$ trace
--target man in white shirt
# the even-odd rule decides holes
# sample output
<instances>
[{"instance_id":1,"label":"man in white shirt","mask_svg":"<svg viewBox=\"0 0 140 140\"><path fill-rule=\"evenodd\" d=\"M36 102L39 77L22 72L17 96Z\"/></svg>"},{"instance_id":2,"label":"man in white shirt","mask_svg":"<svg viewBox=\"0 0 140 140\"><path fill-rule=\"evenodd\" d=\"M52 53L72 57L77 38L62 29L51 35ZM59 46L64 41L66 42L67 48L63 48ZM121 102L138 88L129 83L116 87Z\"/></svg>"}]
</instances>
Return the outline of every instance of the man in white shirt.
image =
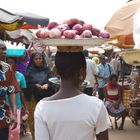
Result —
<instances>
[{"instance_id":1,"label":"man in white shirt","mask_svg":"<svg viewBox=\"0 0 140 140\"><path fill-rule=\"evenodd\" d=\"M85 89L84 88L84 93L86 93L88 95L92 96L92 94L95 88L95 83L97 82L96 77L96 76L98 73L97 67L95 62L93 60L89 59L89 54L88 50L84 50L83 53L86 59L86 63L87 67L86 70L87 72L85 80L89 82L89 83Z\"/></svg>"},{"instance_id":2,"label":"man in white shirt","mask_svg":"<svg viewBox=\"0 0 140 140\"><path fill-rule=\"evenodd\" d=\"M112 66L114 70L114 73L119 76L121 67L121 64L119 59L119 55L117 54L115 54L115 56L110 62L110 63Z\"/></svg>"}]
</instances>

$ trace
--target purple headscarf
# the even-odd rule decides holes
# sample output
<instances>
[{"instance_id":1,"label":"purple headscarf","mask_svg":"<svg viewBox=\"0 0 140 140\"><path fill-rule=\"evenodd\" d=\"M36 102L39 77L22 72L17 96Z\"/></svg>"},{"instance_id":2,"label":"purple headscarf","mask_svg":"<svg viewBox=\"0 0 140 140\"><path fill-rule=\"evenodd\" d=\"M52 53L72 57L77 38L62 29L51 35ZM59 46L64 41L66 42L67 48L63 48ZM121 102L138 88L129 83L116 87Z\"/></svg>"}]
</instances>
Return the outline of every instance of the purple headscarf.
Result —
<instances>
[{"instance_id":1,"label":"purple headscarf","mask_svg":"<svg viewBox=\"0 0 140 140\"><path fill-rule=\"evenodd\" d=\"M30 58L27 50L25 50L24 55L18 58L17 63L16 70L22 73L23 74L27 73L26 72L26 69L29 63Z\"/></svg>"}]
</instances>

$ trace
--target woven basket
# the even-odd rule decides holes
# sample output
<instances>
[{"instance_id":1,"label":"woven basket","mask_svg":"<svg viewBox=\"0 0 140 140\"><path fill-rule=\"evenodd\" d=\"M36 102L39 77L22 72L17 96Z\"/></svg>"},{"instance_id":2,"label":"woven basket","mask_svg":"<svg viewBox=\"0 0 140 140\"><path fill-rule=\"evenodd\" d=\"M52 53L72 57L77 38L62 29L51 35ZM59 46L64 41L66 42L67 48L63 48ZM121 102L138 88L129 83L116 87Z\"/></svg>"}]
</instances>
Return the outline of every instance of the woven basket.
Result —
<instances>
[{"instance_id":1,"label":"woven basket","mask_svg":"<svg viewBox=\"0 0 140 140\"><path fill-rule=\"evenodd\" d=\"M140 50L126 50L128 51L124 51L119 53L122 57L124 61L128 64L136 66L140 66Z\"/></svg>"},{"instance_id":2,"label":"woven basket","mask_svg":"<svg viewBox=\"0 0 140 140\"><path fill-rule=\"evenodd\" d=\"M107 41L107 39L99 38L85 38L83 39L44 39L40 40L44 43L43 44L50 46L101 46L103 44Z\"/></svg>"},{"instance_id":3,"label":"woven basket","mask_svg":"<svg viewBox=\"0 0 140 140\"><path fill-rule=\"evenodd\" d=\"M110 38L110 44L118 47L124 49L130 49L134 48L134 44L133 35L132 33L128 34L115 36L112 38Z\"/></svg>"}]
</instances>

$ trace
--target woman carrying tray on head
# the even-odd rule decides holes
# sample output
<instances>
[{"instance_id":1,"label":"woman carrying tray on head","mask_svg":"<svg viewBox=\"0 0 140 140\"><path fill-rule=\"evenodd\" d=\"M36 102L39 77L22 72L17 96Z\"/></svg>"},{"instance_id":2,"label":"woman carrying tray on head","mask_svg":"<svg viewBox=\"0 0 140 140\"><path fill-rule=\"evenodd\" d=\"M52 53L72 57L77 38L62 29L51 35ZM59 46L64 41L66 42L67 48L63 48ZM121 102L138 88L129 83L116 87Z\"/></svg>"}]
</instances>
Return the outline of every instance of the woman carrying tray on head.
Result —
<instances>
[{"instance_id":1,"label":"woman carrying tray on head","mask_svg":"<svg viewBox=\"0 0 140 140\"><path fill-rule=\"evenodd\" d=\"M34 114L35 118L35 140L41 140L45 139L48 140L81 140L94 140L96 136L97 140L108 140L108 114L103 102L96 97L92 97L80 92L79 87L84 80L86 76L86 63L85 58L82 52L82 47L71 47L65 46L63 47L58 47L58 51L55 58L55 63L57 71L61 78L61 85L59 91L55 94L49 98L45 98L38 103Z\"/></svg>"}]
</instances>

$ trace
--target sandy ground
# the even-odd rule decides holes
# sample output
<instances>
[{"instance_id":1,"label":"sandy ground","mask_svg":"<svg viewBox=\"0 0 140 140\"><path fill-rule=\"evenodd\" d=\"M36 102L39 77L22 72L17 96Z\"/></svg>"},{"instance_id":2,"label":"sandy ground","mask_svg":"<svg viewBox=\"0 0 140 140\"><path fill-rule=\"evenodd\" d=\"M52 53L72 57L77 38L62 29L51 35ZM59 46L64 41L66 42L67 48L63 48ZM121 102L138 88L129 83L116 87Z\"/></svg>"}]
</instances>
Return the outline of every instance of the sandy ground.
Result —
<instances>
[{"instance_id":1,"label":"sandy ground","mask_svg":"<svg viewBox=\"0 0 140 140\"><path fill-rule=\"evenodd\" d=\"M134 125L130 119L131 118L126 118L125 124L124 126L124 130L109 129L109 136L110 140L140 140L140 121L138 122L138 126Z\"/></svg>"},{"instance_id":2,"label":"sandy ground","mask_svg":"<svg viewBox=\"0 0 140 140\"><path fill-rule=\"evenodd\" d=\"M109 128L109 139L112 140L140 140L140 121L138 122L138 126L134 125L129 117L127 118L126 119L124 129L125 130L116 130L114 127L113 129ZM29 135L22 137L21 140L32 140L32 139L31 135ZM118 123L119 125L119 122Z\"/></svg>"}]
</instances>

